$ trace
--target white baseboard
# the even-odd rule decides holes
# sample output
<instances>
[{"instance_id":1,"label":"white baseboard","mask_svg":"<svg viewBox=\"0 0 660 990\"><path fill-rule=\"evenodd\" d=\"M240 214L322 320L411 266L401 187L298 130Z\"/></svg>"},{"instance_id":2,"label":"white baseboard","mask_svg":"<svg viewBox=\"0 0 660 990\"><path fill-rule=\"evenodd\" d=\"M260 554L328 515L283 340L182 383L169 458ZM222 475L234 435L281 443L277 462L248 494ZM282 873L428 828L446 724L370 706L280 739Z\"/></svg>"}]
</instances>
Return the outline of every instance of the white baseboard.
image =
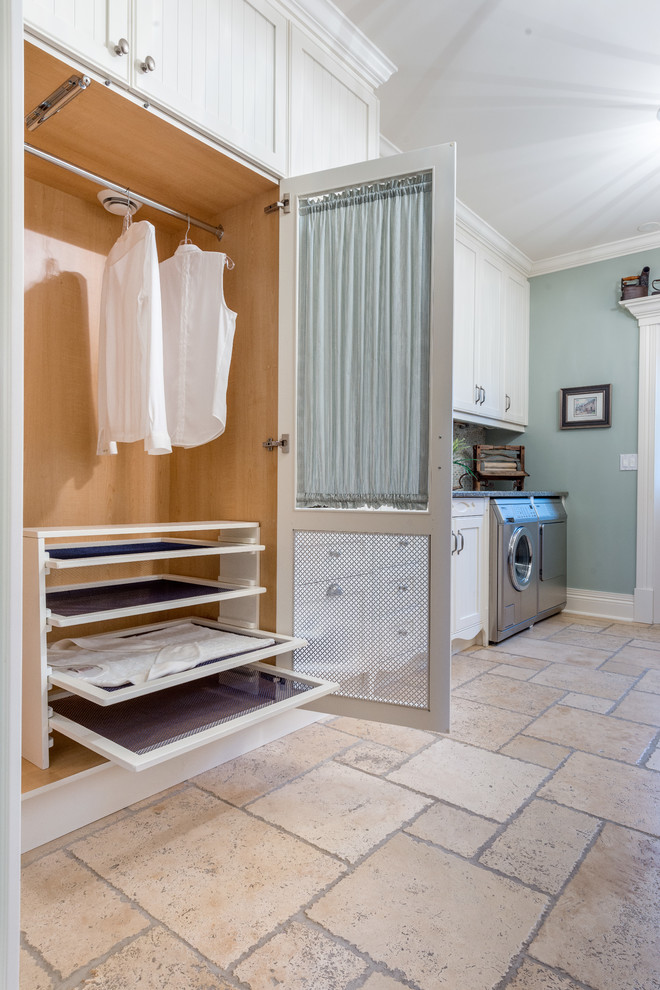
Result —
<instances>
[{"instance_id":1,"label":"white baseboard","mask_svg":"<svg viewBox=\"0 0 660 990\"><path fill-rule=\"evenodd\" d=\"M618 621L634 621L634 595L628 595L567 588L567 600L566 613L602 618L607 618Z\"/></svg>"}]
</instances>

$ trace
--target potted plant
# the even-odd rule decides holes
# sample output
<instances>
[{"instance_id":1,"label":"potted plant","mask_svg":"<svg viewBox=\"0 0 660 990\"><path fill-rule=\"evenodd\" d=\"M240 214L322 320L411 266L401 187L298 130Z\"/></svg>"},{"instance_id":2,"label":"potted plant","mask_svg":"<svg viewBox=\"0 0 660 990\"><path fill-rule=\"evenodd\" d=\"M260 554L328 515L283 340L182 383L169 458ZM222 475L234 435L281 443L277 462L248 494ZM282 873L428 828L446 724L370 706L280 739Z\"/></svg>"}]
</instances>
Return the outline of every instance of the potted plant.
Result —
<instances>
[{"instance_id":1,"label":"potted plant","mask_svg":"<svg viewBox=\"0 0 660 990\"><path fill-rule=\"evenodd\" d=\"M466 441L458 437L454 437L452 452L454 464L464 469L465 473L476 479L476 475L472 469L472 463L473 461L471 447Z\"/></svg>"}]
</instances>

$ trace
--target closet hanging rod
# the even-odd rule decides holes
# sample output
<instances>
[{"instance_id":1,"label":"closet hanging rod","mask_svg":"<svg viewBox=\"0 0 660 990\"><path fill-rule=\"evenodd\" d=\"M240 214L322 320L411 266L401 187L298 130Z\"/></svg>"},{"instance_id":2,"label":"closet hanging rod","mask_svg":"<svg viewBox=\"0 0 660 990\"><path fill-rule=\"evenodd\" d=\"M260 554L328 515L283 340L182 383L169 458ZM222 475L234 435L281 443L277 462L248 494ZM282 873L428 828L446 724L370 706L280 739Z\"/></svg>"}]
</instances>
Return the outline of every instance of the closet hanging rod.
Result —
<instances>
[{"instance_id":1,"label":"closet hanging rod","mask_svg":"<svg viewBox=\"0 0 660 990\"><path fill-rule=\"evenodd\" d=\"M211 233L221 240L224 234L224 229L221 225L213 226L182 212L173 209L140 194L136 190L122 186L30 145L25 142L24 147L25 151L43 160L69 171L93 182L104 188L111 189L125 195L128 190L129 194L142 204L152 208Z\"/></svg>"}]
</instances>

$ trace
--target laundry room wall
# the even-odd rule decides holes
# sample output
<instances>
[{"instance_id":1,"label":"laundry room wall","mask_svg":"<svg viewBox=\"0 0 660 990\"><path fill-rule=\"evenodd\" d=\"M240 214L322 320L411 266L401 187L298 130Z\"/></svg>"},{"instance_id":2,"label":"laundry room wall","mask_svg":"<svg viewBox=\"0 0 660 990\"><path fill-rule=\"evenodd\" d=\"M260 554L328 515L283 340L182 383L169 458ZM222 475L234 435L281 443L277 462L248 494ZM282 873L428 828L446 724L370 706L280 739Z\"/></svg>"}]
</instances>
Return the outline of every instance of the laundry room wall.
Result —
<instances>
[{"instance_id":1,"label":"laundry room wall","mask_svg":"<svg viewBox=\"0 0 660 990\"><path fill-rule=\"evenodd\" d=\"M652 278L660 277L660 248L538 276L531 279L530 384L529 427L521 441L526 445L527 489L568 490L568 587L632 596L635 582L637 472L619 470L619 454L637 452L638 354L638 328L636 320L619 305L621 277L635 274L649 264ZM612 384L612 427L561 431L559 427L559 391L562 387Z\"/></svg>"}]
</instances>

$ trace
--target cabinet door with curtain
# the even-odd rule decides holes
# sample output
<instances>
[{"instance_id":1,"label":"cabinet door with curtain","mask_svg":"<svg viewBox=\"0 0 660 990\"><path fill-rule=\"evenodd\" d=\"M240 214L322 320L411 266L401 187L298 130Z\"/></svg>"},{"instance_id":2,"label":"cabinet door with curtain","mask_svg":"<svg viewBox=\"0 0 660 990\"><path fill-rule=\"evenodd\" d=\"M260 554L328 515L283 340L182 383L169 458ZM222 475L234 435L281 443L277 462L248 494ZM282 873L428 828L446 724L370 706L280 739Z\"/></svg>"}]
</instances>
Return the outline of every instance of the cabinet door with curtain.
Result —
<instances>
[{"instance_id":1,"label":"cabinet door with curtain","mask_svg":"<svg viewBox=\"0 0 660 990\"><path fill-rule=\"evenodd\" d=\"M328 712L440 731L449 727L452 374L452 331L455 180L455 146L445 145L284 181L280 198L288 203L280 219L280 300L279 431L289 439L273 456L278 456L278 627L305 638L308 645L292 654L292 669L330 678L340 684L339 691L317 707Z\"/></svg>"}]
</instances>

